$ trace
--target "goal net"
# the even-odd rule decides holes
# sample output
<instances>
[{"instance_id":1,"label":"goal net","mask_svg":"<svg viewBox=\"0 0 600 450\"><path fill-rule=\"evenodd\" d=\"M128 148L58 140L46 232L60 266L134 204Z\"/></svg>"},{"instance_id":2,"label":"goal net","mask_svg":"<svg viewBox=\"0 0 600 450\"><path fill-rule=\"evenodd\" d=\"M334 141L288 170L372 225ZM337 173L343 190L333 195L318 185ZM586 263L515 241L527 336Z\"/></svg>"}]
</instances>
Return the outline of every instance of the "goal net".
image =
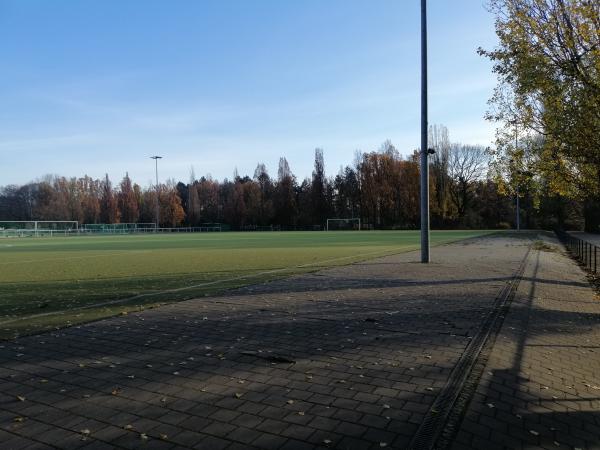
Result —
<instances>
[{"instance_id":1,"label":"goal net","mask_svg":"<svg viewBox=\"0 0 600 450\"><path fill-rule=\"evenodd\" d=\"M47 236L60 235L67 235L70 233L77 233L79 229L78 221L0 221L0 236L7 237Z\"/></svg>"},{"instance_id":2,"label":"goal net","mask_svg":"<svg viewBox=\"0 0 600 450\"><path fill-rule=\"evenodd\" d=\"M360 218L349 218L345 219L334 218L330 219L327 219L327 231L346 230L361 230L361 223Z\"/></svg>"},{"instance_id":3,"label":"goal net","mask_svg":"<svg viewBox=\"0 0 600 450\"><path fill-rule=\"evenodd\" d=\"M147 232L156 230L156 223L114 223L106 224L84 224L82 227L82 231L86 233L95 233L118 234L136 233Z\"/></svg>"}]
</instances>

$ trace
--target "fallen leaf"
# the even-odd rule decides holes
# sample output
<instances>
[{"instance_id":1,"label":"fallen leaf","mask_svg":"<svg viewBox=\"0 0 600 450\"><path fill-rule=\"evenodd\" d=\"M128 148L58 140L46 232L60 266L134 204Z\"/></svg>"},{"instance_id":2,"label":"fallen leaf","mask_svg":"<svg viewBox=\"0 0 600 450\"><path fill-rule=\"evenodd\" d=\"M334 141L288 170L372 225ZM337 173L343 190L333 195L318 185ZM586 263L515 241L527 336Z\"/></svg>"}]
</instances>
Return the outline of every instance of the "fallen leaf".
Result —
<instances>
[{"instance_id":1,"label":"fallen leaf","mask_svg":"<svg viewBox=\"0 0 600 450\"><path fill-rule=\"evenodd\" d=\"M27 399L23 396L20 396L20 395L16 397L19 401L23 402Z\"/></svg>"}]
</instances>

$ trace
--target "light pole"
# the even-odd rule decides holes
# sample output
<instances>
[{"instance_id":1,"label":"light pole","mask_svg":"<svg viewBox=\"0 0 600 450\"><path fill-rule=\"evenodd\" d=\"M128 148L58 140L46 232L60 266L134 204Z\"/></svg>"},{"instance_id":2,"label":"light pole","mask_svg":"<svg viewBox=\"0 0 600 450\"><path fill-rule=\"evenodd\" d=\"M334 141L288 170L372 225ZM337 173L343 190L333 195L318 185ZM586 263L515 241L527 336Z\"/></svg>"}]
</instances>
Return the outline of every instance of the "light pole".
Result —
<instances>
[{"instance_id":1,"label":"light pole","mask_svg":"<svg viewBox=\"0 0 600 450\"><path fill-rule=\"evenodd\" d=\"M156 156L151 156L150 158L155 160L155 165L156 183L155 187L156 191L156 203L155 207L156 215L155 214L156 219L155 228L157 229L159 226L159 212L160 214L159 207L159 194L158 173L158 160L163 158L161 157L163 156L154 155Z\"/></svg>"},{"instance_id":2,"label":"light pole","mask_svg":"<svg viewBox=\"0 0 600 450\"><path fill-rule=\"evenodd\" d=\"M511 169L512 173L516 174L515 186L516 202L516 230L520 232L520 183L524 176L529 178L533 177L533 173L527 170L523 170L523 161L518 161L513 158L512 157L509 161L512 166L517 168L515 169Z\"/></svg>"},{"instance_id":3,"label":"light pole","mask_svg":"<svg viewBox=\"0 0 600 450\"><path fill-rule=\"evenodd\" d=\"M519 188L519 180L517 180L516 191L516 227L517 231L520 231L520 202L519 195L520 197Z\"/></svg>"},{"instance_id":4,"label":"light pole","mask_svg":"<svg viewBox=\"0 0 600 450\"><path fill-rule=\"evenodd\" d=\"M428 136L427 71L427 30L426 7L426 0L421 0L421 138L420 161L421 170L420 177L421 238L421 263L429 263L429 184L428 155L430 152L428 149Z\"/></svg>"},{"instance_id":5,"label":"light pole","mask_svg":"<svg viewBox=\"0 0 600 450\"><path fill-rule=\"evenodd\" d=\"M517 175L518 175L517 179L516 188L516 227L517 231L520 231L520 199L519 186L520 182L519 175L520 175L519 171L517 171ZM516 123L515 125L515 155L516 155L518 147L518 129Z\"/></svg>"}]
</instances>

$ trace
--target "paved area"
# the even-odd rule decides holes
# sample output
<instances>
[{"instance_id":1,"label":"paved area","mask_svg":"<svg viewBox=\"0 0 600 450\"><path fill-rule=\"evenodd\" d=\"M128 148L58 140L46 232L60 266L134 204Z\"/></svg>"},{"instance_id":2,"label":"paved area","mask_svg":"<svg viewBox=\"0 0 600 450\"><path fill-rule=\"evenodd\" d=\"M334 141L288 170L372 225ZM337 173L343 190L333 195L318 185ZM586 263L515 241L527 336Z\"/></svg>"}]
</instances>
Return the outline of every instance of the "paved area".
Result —
<instances>
[{"instance_id":1,"label":"paved area","mask_svg":"<svg viewBox=\"0 0 600 450\"><path fill-rule=\"evenodd\" d=\"M432 249L432 265L420 265L417 253L409 253L246 288L218 297L199 299L0 344L0 448L289 448L406 448L495 299L525 255L530 240L498 237L472 240ZM491 353L486 370L457 437L456 446L519 448L547 442L548 431L558 443L591 448L600 390L597 324L600 310L579 269L557 252L532 252L525 278ZM549 404L557 406L570 434L573 420L582 434L561 441L543 418L553 421ZM522 434L493 435L493 424L520 429ZM483 426L485 437L476 433Z\"/></svg>"},{"instance_id":2,"label":"paved area","mask_svg":"<svg viewBox=\"0 0 600 450\"><path fill-rule=\"evenodd\" d=\"M557 241L548 240L549 247L532 253L509 313L495 342L475 395L467 411L453 448L458 449L600 449L600 302L590 287L583 272L561 252Z\"/></svg>"}]
</instances>

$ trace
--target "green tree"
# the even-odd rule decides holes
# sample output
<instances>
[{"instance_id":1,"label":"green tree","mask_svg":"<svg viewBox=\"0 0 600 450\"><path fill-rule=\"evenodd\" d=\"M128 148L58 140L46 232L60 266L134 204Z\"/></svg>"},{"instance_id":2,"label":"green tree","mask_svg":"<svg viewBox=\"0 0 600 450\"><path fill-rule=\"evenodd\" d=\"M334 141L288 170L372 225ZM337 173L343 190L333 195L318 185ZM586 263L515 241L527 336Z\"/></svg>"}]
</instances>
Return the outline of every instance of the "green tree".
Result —
<instances>
[{"instance_id":1,"label":"green tree","mask_svg":"<svg viewBox=\"0 0 600 450\"><path fill-rule=\"evenodd\" d=\"M499 46L492 50L479 50L480 54L492 59L499 82L492 98L488 119L502 123L497 135L498 152L495 164L522 166L520 146L512 144L516 129L522 139L538 137L540 144L536 149L535 165L531 169L549 182L547 187L560 196L583 199L597 213L586 217L586 228L597 230L600 223L600 210L597 206L600 192L600 4L597 0L491 0L490 9L496 16L496 32L499 38Z\"/></svg>"}]
</instances>

